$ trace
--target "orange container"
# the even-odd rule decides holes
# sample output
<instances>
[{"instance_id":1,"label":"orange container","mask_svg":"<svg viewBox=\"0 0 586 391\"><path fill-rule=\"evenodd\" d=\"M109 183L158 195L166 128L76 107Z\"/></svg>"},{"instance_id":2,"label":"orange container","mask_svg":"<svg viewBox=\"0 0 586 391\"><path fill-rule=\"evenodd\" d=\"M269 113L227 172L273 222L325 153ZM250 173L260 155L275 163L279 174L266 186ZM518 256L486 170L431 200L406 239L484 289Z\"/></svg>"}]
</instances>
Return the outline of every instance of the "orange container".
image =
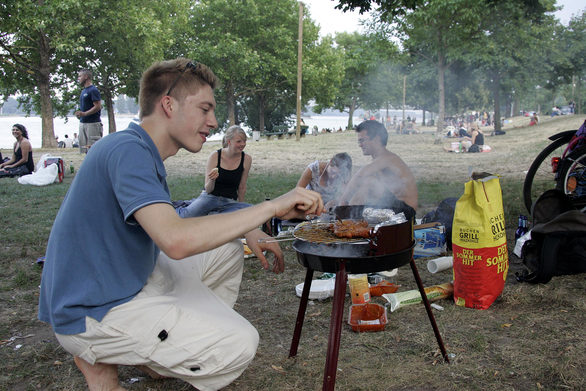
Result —
<instances>
[{"instance_id":1,"label":"orange container","mask_svg":"<svg viewBox=\"0 0 586 391\"><path fill-rule=\"evenodd\" d=\"M381 305L373 303L366 303L364 304L359 304L351 305L350 308L348 322L353 331L359 332L370 331L379 331L383 330L387 322L387 317L386 308Z\"/></svg>"},{"instance_id":2,"label":"orange container","mask_svg":"<svg viewBox=\"0 0 586 391\"><path fill-rule=\"evenodd\" d=\"M399 286L393 283L391 283L385 280L384 280L375 285L371 286L370 287L370 296L373 297L381 296L384 294L390 293L394 293L398 290Z\"/></svg>"}]
</instances>

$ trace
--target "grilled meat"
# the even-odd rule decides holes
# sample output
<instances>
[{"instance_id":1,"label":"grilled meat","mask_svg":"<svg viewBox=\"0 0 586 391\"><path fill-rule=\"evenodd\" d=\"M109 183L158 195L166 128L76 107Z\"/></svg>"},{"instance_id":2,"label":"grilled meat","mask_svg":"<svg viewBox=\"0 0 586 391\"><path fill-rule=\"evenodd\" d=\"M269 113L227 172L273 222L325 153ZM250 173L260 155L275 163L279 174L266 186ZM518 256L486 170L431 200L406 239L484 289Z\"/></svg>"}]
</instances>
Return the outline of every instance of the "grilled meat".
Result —
<instances>
[{"instance_id":1,"label":"grilled meat","mask_svg":"<svg viewBox=\"0 0 586 391\"><path fill-rule=\"evenodd\" d=\"M333 225L333 232L336 237L343 238L370 238L370 228L367 221L363 220L359 221L349 220L338 220Z\"/></svg>"}]
</instances>

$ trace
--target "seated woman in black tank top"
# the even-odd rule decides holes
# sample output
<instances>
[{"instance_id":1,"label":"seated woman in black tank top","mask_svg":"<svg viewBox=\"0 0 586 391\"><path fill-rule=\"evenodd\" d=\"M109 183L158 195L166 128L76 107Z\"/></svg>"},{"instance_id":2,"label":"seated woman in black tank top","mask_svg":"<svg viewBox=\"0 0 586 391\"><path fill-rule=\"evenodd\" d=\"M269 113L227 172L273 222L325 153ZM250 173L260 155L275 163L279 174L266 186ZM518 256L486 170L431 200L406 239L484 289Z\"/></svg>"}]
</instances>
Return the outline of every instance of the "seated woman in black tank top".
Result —
<instances>
[{"instance_id":1,"label":"seated woman in black tank top","mask_svg":"<svg viewBox=\"0 0 586 391\"><path fill-rule=\"evenodd\" d=\"M470 137L464 137L461 143L464 152L471 152L469 153L478 152L482 152L484 147L484 134L480 129L477 123L473 122L470 126Z\"/></svg>"},{"instance_id":2,"label":"seated woman in black tank top","mask_svg":"<svg viewBox=\"0 0 586 391\"><path fill-rule=\"evenodd\" d=\"M484 135L476 123L472 125L471 135L470 140L471 138L471 144L469 148L468 146L467 152L482 152L484 143Z\"/></svg>"},{"instance_id":3,"label":"seated woman in black tank top","mask_svg":"<svg viewBox=\"0 0 586 391\"><path fill-rule=\"evenodd\" d=\"M14 124L12 128L12 133L16 140L13 147L13 155L11 159L5 162L0 162L0 177L10 177L26 175L34 172L34 164L32 150L32 146L28 138L28 133L25 127L20 124Z\"/></svg>"},{"instance_id":4,"label":"seated woman in black tank top","mask_svg":"<svg viewBox=\"0 0 586 391\"><path fill-rule=\"evenodd\" d=\"M244 202L247 180L252 161L251 156L243 152L246 145L247 136L243 129L236 125L228 128L223 140L223 148L211 153L207 163L204 189L198 197L188 201L181 201L175 210L182 218L202 216L212 214L230 212L250 206L252 205ZM263 250L269 251L274 254L273 263L273 271L281 270L284 264L284 256L278 243L264 243L264 249L259 246L258 239L267 239L268 235L258 228L244 235L248 246L259 260L268 268L268 262Z\"/></svg>"},{"instance_id":5,"label":"seated woman in black tank top","mask_svg":"<svg viewBox=\"0 0 586 391\"><path fill-rule=\"evenodd\" d=\"M204 189L198 197L186 202L187 206L180 206L175 209L181 217L196 217L210 214L234 211L252 205L244 202L246 190L246 184L252 161L252 157L243 151L246 145L247 136L243 129L235 125L228 128L223 140L223 148L213 152L209 157L207 163Z\"/></svg>"}]
</instances>

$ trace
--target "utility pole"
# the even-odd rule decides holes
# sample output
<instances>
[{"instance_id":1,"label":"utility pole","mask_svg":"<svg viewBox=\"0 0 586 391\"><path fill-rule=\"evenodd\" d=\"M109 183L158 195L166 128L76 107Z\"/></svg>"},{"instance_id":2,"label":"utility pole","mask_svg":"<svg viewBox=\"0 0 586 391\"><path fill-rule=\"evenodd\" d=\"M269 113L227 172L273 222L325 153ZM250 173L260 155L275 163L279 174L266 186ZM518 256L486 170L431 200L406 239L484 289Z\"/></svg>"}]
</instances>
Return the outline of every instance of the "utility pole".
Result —
<instances>
[{"instance_id":1,"label":"utility pole","mask_svg":"<svg viewBox=\"0 0 586 391\"><path fill-rule=\"evenodd\" d=\"M300 137L301 105L302 81L302 55L303 33L303 3L299 1L299 16L298 39L298 58L297 81L297 86L296 125L296 141L300 141Z\"/></svg>"}]
</instances>

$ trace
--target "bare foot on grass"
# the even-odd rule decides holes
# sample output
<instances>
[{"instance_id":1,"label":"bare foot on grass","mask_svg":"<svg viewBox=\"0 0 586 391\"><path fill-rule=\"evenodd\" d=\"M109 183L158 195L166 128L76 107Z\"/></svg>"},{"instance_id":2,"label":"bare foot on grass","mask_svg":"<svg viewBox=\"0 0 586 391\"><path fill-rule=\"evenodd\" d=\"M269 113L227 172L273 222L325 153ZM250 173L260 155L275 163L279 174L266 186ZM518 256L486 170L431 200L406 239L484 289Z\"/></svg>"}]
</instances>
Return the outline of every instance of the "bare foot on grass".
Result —
<instances>
[{"instance_id":1,"label":"bare foot on grass","mask_svg":"<svg viewBox=\"0 0 586 391\"><path fill-rule=\"evenodd\" d=\"M90 391L123 391L127 390L119 385L118 376L117 365L111 364L95 363L97 364L92 365L79 357L74 357L74 360L77 366L84 375Z\"/></svg>"}]
</instances>

